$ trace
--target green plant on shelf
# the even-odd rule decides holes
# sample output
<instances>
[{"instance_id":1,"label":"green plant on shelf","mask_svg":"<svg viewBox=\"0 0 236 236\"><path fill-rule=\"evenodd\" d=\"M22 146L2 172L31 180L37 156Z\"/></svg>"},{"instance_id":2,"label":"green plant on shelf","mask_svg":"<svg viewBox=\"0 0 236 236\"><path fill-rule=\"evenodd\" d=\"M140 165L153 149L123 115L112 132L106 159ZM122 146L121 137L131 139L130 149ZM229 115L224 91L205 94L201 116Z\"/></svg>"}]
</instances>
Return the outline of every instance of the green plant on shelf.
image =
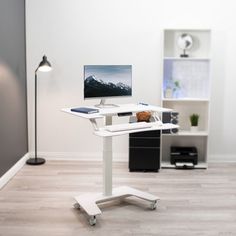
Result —
<instances>
[{"instance_id":1,"label":"green plant on shelf","mask_svg":"<svg viewBox=\"0 0 236 236\"><path fill-rule=\"evenodd\" d=\"M174 80L176 81L173 81L173 91L174 97L178 98L179 96L179 92L181 88L180 83L178 80Z\"/></svg>"},{"instance_id":2,"label":"green plant on shelf","mask_svg":"<svg viewBox=\"0 0 236 236\"><path fill-rule=\"evenodd\" d=\"M198 126L199 117L201 117L197 114L194 114L190 115L190 118L191 126Z\"/></svg>"}]
</instances>

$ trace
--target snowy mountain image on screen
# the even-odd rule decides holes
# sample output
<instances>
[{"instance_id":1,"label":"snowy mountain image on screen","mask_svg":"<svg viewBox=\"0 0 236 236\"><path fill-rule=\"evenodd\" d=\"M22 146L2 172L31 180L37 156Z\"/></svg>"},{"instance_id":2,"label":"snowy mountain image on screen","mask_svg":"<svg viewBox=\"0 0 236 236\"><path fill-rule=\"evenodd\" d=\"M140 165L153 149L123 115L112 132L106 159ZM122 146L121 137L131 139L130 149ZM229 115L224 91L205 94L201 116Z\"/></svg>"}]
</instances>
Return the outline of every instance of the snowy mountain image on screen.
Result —
<instances>
[{"instance_id":1,"label":"snowy mountain image on screen","mask_svg":"<svg viewBox=\"0 0 236 236\"><path fill-rule=\"evenodd\" d=\"M131 87L121 82L115 84L111 82L105 82L102 80L98 78L97 79L95 75L90 75L85 79L84 88L84 94L86 98L93 97L100 97L119 96L126 96L131 95Z\"/></svg>"}]
</instances>

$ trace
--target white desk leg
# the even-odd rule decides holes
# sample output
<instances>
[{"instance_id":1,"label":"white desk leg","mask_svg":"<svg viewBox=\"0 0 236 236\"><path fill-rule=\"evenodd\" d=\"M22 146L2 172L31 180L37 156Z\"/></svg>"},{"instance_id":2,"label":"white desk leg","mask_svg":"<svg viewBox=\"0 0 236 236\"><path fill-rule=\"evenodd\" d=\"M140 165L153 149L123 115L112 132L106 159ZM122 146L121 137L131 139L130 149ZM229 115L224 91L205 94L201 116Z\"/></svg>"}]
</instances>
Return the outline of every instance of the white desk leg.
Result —
<instances>
[{"instance_id":1,"label":"white desk leg","mask_svg":"<svg viewBox=\"0 0 236 236\"><path fill-rule=\"evenodd\" d=\"M103 140L103 194L104 196L108 196L112 195L112 137L104 137ZM106 116L105 121L105 125L112 125L112 116Z\"/></svg>"},{"instance_id":2,"label":"white desk leg","mask_svg":"<svg viewBox=\"0 0 236 236\"><path fill-rule=\"evenodd\" d=\"M103 195L106 196L111 196L112 194L112 137L104 137L103 140Z\"/></svg>"}]
</instances>

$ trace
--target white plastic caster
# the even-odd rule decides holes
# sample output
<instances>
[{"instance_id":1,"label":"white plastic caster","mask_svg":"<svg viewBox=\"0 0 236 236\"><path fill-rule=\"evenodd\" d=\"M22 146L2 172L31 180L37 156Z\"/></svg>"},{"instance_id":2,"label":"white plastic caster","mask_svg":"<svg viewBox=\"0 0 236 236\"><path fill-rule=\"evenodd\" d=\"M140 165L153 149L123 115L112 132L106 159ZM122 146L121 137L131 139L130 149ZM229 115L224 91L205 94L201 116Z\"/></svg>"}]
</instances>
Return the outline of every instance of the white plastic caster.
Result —
<instances>
[{"instance_id":1,"label":"white plastic caster","mask_svg":"<svg viewBox=\"0 0 236 236\"><path fill-rule=\"evenodd\" d=\"M150 205L151 210L155 210L157 206L157 201L155 201L151 203L151 207Z\"/></svg>"},{"instance_id":2,"label":"white plastic caster","mask_svg":"<svg viewBox=\"0 0 236 236\"><path fill-rule=\"evenodd\" d=\"M81 205L80 207L79 203L75 203L74 206L75 209L81 209Z\"/></svg>"},{"instance_id":3,"label":"white plastic caster","mask_svg":"<svg viewBox=\"0 0 236 236\"><path fill-rule=\"evenodd\" d=\"M96 216L92 216L89 220L89 224L92 226L96 225Z\"/></svg>"}]
</instances>

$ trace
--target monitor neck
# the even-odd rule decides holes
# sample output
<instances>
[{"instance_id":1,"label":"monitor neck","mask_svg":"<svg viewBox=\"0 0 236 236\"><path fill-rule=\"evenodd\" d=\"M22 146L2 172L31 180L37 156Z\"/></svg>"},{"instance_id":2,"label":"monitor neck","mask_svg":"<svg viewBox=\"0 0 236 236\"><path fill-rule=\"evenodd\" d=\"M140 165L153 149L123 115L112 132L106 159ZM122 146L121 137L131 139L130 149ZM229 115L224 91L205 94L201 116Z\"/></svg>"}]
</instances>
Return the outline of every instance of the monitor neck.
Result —
<instances>
[{"instance_id":1,"label":"monitor neck","mask_svg":"<svg viewBox=\"0 0 236 236\"><path fill-rule=\"evenodd\" d=\"M100 103L95 105L95 107L102 108L107 108L120 107L118 105L114 104L106 104L105 102L106 100L105 99L101 99Z\"/></svg>"}]
</instances>

